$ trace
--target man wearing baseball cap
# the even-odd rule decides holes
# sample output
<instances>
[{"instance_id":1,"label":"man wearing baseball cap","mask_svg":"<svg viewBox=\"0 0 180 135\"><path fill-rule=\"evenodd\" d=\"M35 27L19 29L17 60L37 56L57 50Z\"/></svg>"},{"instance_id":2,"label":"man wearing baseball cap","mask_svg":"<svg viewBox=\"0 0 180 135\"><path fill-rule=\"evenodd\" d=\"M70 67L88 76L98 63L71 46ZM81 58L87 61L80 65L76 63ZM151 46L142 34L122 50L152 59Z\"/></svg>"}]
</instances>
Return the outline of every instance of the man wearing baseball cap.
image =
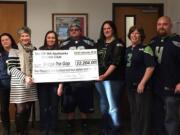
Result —
<instances>
[{"instance_id":1,"label":"man wearing baseball cap","mask_svg":"<svg viewBox=\"0 0 180 135\"><path fill-rule=\"evenodd\" d=\"M78 82L71 82L63 83L63 89L62 104L63 112L67 113L68 120L66 128L67 129L66 132L67 135L72 135L73 133L73 125L75 117L75 111L76 107L78 107L80 111L81 121L82 122L81 125L82 131L84 135L90 135L89 129L88 126L88 114L92 113L94 111L93 100L93 92L94 86L93 82L89 81L83 81ZM68 31L69 38L60 44L60 49L65 50L75 50L90 49L94 49L95 47L93 40L83 36L81 27L80 26L78 23L74 23L70 25Z\"/></svg>"}]
</instances>

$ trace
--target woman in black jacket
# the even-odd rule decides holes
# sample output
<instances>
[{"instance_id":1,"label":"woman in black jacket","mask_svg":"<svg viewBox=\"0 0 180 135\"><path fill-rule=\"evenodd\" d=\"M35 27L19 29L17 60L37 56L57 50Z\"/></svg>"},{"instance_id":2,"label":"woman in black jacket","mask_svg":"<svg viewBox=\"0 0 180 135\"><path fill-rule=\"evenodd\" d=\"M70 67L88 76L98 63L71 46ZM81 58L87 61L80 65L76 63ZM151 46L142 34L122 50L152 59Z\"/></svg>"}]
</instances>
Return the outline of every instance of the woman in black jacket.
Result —
<instances>
[{"instance_id":1,"label":"woman in black jacket","mask_svg":"<svg viewBox=\"0 0 180 135\"><path fill-rule=\"evenodd\" d=\"M39 84L38 85L38 94L40 109L40 125L41 135L54 135L57 131L58 110L58 106L59 98L57 94L58 83L41 83ZM38 49L42 50L57 50L58 44L58 38L57 34L53 31L48 31L45 36L44 43L45 44Z\"/></svg>"},{"instance_id":2,"label":"woman in black jacket","mask_svg":"<svg viewBox=\"0 0 180 135\"><path fill-rule=\"evenodd\" d=\"M100 108L103 115L103 119L105 120L104 125L105 123L104 128L101 134L104 135L114 134L113 135L119 134L119 130L121 125L120 108L119 109L120 94L123 89L124 81L124 64L123 64L125 48L122 42L118 37L117 39L117 33L115 25L112 21L106 21L102 24L100 38L97 43L98 56L99 64L99 78L98 82L95 83L100 99Z\"/></svg>"},{"instance_id":3,"label":"woman in black jacket","mask_svg":"<svg viewBox=\"0 0 180 135\"><path fill-rule=\"evenodd\" d=\"M12 36L8 33L4 33L0 35L0 93L1 113L1 117L3 128L3 135L10 135L10 124L9 111L9 107L10 89L10 77L7 72L7 68L6 61L8 59L8 55L11 48L17 48L17 46Z\"/></svg>"}]
</instances>

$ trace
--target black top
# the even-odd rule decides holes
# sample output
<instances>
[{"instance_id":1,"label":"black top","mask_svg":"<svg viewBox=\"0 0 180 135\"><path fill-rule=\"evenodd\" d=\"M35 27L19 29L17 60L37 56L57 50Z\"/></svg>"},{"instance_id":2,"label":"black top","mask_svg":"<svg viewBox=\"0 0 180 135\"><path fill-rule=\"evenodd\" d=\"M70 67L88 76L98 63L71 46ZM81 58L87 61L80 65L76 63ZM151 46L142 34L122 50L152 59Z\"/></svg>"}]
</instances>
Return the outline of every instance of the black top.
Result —
<instances>
[{"instance_id":1,"label":"black top","mask_svg":"<svg viewBox=\"0 0 180 135\"><path fill-rule=\"evenodd\" d=\"M154 67L155 66L154 55L152 50L150 46L145 46L142 44L140 44L134 47L131 46L126 49L125 61L126 65L126 84L128 88L137 88L138 85L143 77L146 70L146 68L150 67ZM146 83L146 88L149 87L150 87L150 81L148 81L147 85Z\"/></svg>"},{"instance_id":2,"label":"black top","mask_svg":"<svg viewBox=\"0 0 180 135\"><path fill-rule=\"evenodd\" d=\"M98 40L97 45L98 53L99 69L99 73L100 75L104 74L109 67L111 65L115 65L117 67L112 74L107 77L106 80L124 80L124 60L125 48L121 40L119 39L115 39L110 43L106 43L102 40Z\"/></svg>"},{"instance_id":3,"label":"black top","mask_svg":"<svg viewBox=\"0 0 180 135\"><path fill-rule=\"evenodd\" d=\"M52 48L48 48L48 46L46 45L44 45L40 47L39 50L58 50L58 48L59 50L58 45L54 45ZM45 85L46 86L46 84L49 84L57 86L59 83L55 82L52 82L48 83L38 83L38 88L39 90L40 87L39 86L41 86ZM45 87L48 89L49 87Z\"/></svg>"},{"instance_id":4,"label":"black top","mask_svg":"<svg viewBox=\"0 0 180 135\"><path fill-rule=\"evenodd\" d=\"M10 87L10 75L8 75L7 71L7 67L6 60L8 59L8 55L9 53L5 51L4 51L0 53L0 90L3 89L9 89Z\"/></svg>"},{"instance_id":5,"label":"black top","mask_svg":"<svg viewBox=\"0 0 180 135\"><path fill-rule=\"evenodd\" d=\"M75 50L90 49L95 49L95 46L94 41L88 38L84 37L81 37L78 39L69 38L61 43L59 47L60 50ZM91 85L92 83L92 81L84 81L82 82L79 81L75 82L68 82L63 84L68 85L69 85L73 87L74 86L80 87L85 86Z\"/></svg>"},{"instance_id":6,"label":"black top","mask_svg":"<svg viewBox=\"0 0 180 135\"><path fill-rule=\"evenodd\" d=\"M0 53L0 79L9 79L10 77L7 73L7 66L6 61L8 58L8 54L10 53L3 51L5 52Z\"/></svg>"},{"instance_id":7,"label":"black top","mask_svg":"<svg viewBox=\"0 0 180 135\"><path fill-rule=\"evenodd\" d=\"M58 50L58 45L54 45L52 48L48 48L48 46L44 45L42 46L38 49L43 50Z\"/></svg>"},{"instance_id":8,"label":"black top","mask_svg":"<svg viewBox=\"0 0 180 135\"><path fill-rule=\"evenodd\" d=\"M81 37L77 39L71 38L69 38L61 43L59 48L62 50L75 50L90 49L95 49L95 46L94 41L88 38L84 37Z\"/></svg>"},{"instance_id":9,"label":"black top","mask_svg":"<svg viewBox=\"0 0 180 135\"><path fill-rule=\"evenodd\" d=\"M180 83L180 36L175 34L172 34L172 35L164 37L156 37L151 41L151 45L155 54L156 61L157 65L154 74L153 79L154 83L153 81L155 91L161 94L170 95L174 95L174 90L177 83Z\"/></svg>"}]
</instances>

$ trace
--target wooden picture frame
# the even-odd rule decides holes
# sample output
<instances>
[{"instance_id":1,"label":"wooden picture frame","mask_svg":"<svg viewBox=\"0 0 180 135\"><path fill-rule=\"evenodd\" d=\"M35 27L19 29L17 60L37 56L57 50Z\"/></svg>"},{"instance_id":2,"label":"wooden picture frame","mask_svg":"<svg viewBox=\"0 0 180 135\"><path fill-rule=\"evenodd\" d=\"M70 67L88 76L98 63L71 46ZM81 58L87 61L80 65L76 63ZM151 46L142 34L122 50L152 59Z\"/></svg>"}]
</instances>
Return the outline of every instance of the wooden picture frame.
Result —
<instances>
[{"instance_id":1,"label":"wooden picture frame","mask_svg":"<svg viewBox=\"0 0 180 135\"><path fill-rule=\"evenodd\" d=\"M85 36L88 36L88 14L86 13L53 13L52 16L52 29L58 34L58 38L60 41L64 40L68 38L68 29L71 24L75 23L79 24L82 30L82 34Z\"/></svg>"}]
</instances>

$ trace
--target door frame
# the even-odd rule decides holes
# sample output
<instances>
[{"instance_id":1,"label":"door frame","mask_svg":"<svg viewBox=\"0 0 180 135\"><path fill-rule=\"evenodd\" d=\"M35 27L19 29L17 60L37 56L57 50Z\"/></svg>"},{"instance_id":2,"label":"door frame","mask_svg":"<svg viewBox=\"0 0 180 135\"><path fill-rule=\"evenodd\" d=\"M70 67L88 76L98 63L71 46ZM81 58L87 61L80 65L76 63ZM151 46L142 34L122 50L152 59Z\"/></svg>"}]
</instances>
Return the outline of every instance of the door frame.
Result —
<instances>
[{"instance_id":1,"label":"door frame","mask_svg":"<svg viewBox=\"0 0 180 135\"><path fill-rule=\"evenodd\" d=\"M0 1L0 4L22 4L24 7L24 26L27 26L27 2L25 1Z\"/></svg>"},{"instance_id":2,"label":"door frame","mask_svg":"<svg viewBox=\"0 0 180 135\"><path fill-rule=\"evenodd\" d=\"M158 7L156 8L160 9L158 15L159 13L159 17L164 15L164 3L160 3L156 4L152 3L113 3L112 6L113 6L112 11L112 16L113 16L112 20L115 21L115 8L120 7Z\"/></svg>"}]
</instances>

